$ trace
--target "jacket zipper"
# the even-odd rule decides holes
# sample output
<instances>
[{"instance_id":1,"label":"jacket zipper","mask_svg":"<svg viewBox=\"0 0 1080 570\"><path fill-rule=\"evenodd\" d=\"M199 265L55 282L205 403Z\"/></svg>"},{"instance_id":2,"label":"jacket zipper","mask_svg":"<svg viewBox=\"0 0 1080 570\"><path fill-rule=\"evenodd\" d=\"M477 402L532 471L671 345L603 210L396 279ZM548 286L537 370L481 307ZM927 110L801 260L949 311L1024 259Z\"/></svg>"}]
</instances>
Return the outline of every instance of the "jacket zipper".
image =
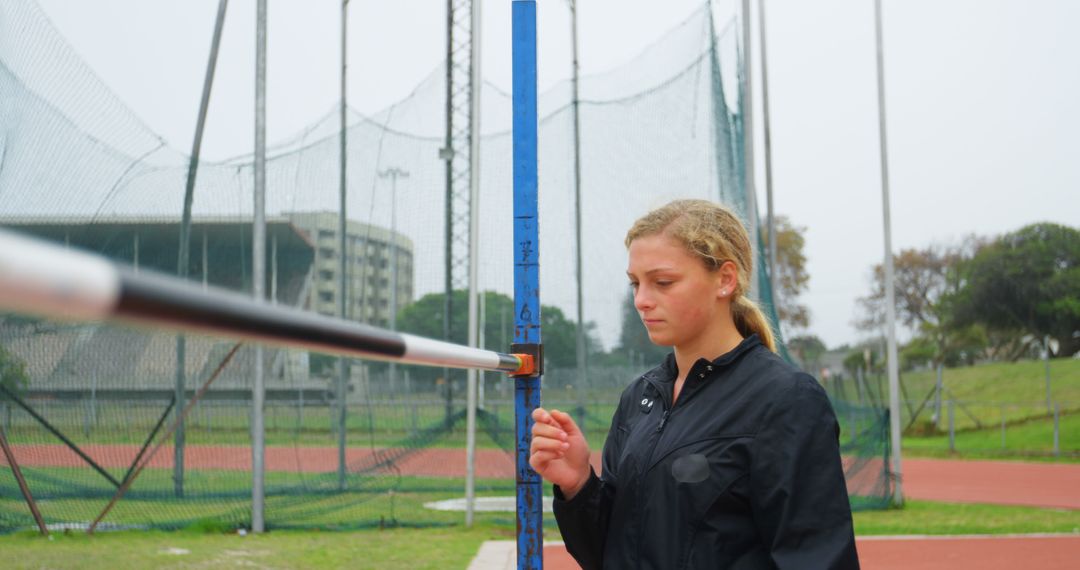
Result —
<instances>
[{"instance_id":1,"label":"jacket zipper","mask_svg":"<svg viewBox=\"0 0 1080 570\"><path fill-rule=\"evenodd\" d=\"M664 413L660 421L656 430L657 433L662 433L671 412L671 410L669 409L664 412ZM653 450L656 448L654 443ZM656 444L659 440L658 437Z\"/></svg>"},{"instance_id":2,"label":"jacket zipper","mask_svg":"<svg viewBox=\"0 0 1080 570\"><path fill-rule=\"evenodd\" d=\"M676 404L668 401L666 392L655 384L649 382L660 393L665 406L665 411L655 431L656 437L647 455L645 456L646 460L639 473L639 481L644 480L646 471L652 462L652 457L656 447L662 437L662 433L673 410ZM644 504L643 500L644 488L639 485L638 494L639 498L638 505ZM639 538L637 559L640 563L641 557L641 550L645 541Z\"/></svg>"}]
</instances>

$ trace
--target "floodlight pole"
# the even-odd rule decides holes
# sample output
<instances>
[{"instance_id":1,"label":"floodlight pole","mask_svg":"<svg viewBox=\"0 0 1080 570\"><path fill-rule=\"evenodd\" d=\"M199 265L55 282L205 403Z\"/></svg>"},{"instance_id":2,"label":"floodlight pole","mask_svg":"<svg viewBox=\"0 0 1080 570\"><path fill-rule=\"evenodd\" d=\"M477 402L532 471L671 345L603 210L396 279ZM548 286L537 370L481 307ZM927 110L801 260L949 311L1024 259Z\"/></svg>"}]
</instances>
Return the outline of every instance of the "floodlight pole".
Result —
<instances>
[{"instance_id":1,"label":"floodlight pole","mask_svg":"<svg viewBox=\"0 0 1080 570\"><path fill-rule=\"evenodd\" d=\"M771 148L771 133L769 105L766 40L766 15L765 0L758 0L759 12L759 33L760 53L762 72L762 90L763 110L762 117L764 133L764 158L767 210L768 262L768 274L772 303L775 311L778 300L777 282L778 262L778 248L773 196Z\"/></svg>"},{"instance_id":2,"label":"floodlight pole","mask_svg":"<svg viewBox=\"0 0 1080 570\"><path fill-rule=\"evenodd\" d=\"M880 168L882 180L882 194L885 252L886 318L887 338L887 361L890 399L889 404L891 440L891 467L894 480L893 501L895 505L903 505L901 455L898 355L896 333L894 267L892 249L887 144L884 72L881 7L881 0L875 0L875 18L880 150Z\"/></svg>"},{"instance_id":3,"label":"floodlight pole","mask_svg":"<svg viewBox=\"0 0 1080 570\"><path fill-rule=\"evenodd\" d=\"M580 138L580 101L579 84L580 70L578 50L578 23L577 0L568 0L571 12L572 44L572 108L574 139L574 175L575 221L576 303L577 315L576 353L577 379L575 383L579 388L578 393L581 412L584 415L584 393L580 390L586 377L587 359L584 319L583 300L584 279L583 274L582 233L581 165ZM586 419L582 416L577 419L582 422Z\"/></svg>"},{"instance_id":4,"label":"floodlight pole","mask_svg":"<svg viewBox=\"0 0 1080 570\"><path fill-rule=\"evenodd\" d=\"M744 163L744 175L746 207L746 218L755 264L760 262L758 256L760 239L756 202L754 158L752 72L751 25L752 13L750 0L741 0L741 7L743 61L742 94L742 100ZM757 272L750 279L749 297L755 301L760 300L760 286Z\"/></svg>"},{"instance_id":5,"label":"floodlight pole","mask_svg":"<svg viewBox=\"0 0 1080 570\"><path fill-rule=\"evenodd\" d=\"M347 13L348 0L342 0L341 23L341 68L340 87L341 91L340 112L340 166L339 189L338 244L338 274L337 315L339 319L346 319L347 273L347 259L348 255L347 242L346 198L347 188L347 101L346 96L347 74ZM346 358L338 357L336 364L337 377L335 395L338 457L337 480L339 490L344 490L346 486L346 386L349 373ZM361 320L365 317L361 308Z\"/></svg>"},{"instance_id":6,"label":"floodlight pole","mask_svg":"<svg viewBox=\"0 0 1080 570\"><path fill-rule=\"evenodd\" d=\"M398 178L409 178L409 172L396 167L392 167L378 172L379 178L390 178L391 184L391 221L390 225L391 269L389 326L390 330L397 331L396 320L396 314L398 310L398 296L399 258L398 251L396 221L396 186ZM389 363L389 386L392 394L396 393L396 378L397 374L396 363Z\"/></svg>"},{"instance_id":7,"label":"floodlight pole","mask_svg":"<svg viewBox=\"0 0 1080 570\"><path fill-rule=\"evenodd\" d=\"M480 36L481 18L481 0L471 0L470 65L470 126L469 130L470 152L470 188L468 241L469 245L468 280L468 347L478 347L479 309L478 297L479 233L480 135L481 90L482 86ZM475 468L477 389L479 371L471 367L467 372L467 408L466 412L467 440L466 513L465 520L467 528L473 525L475 502Z\"/></svg>"},{"instance_id":8,"label":"floodlight pole","mask_svg":"<svg viewBox=\"0 0 1080 570\"><path fill-rule=\"evenodd\" d=\"M537 349L537 366L542 368L539 274L538 189L537 158L537 41L535 0L512 0L513 192L513 248L515 297L514 345ZM517 568L522 569L539 569L543 568L542 479L529 465L529 451L533 423L532 412L541 405L541 377L537 375L515 377L516 487L517 507Z\"/></svg>"},{"instance_id":9,"label":"floodlight pole","mask_svg":"<svg viewBox=\"0 0 1080 570\"><path fill-rule=\"evenodd\" d=\"M254 221L252 243L253 248L252 261L253 296L258 302L265 298L265 233L265 169L266 147L266 61L267 29L267 0L258 0L257 9L255 112L254 201ZM264 347L259 343L254 346L254 376L252 400L252 418L251 427L253 460L252 469L252 531L259 534L265 530L264 515L265 498L264 489L264 460L265 444L264 421L265 396L264 373Z\"/></svg>"},{"instance_id":10,"label":"floodlight pole","mask_svg":"<svg viewBox=\"0 0 1080 570\"><path fill-rule=\"evenodd\" d=\"M188 275L189 267L193 196L205 125L227 7L227 0L219 0L218 10L205 77L186 182L182 218L180 229L178 261L178 276L185 279ZM186 375L186 337L182 334L176 336L175 408L178 413L184 406ZM185 434L185 426L181 422L174 433L174 492L177 497L183 497ZM204 272L203 279L206 280L206 247L204 233L203 262ZM136 268L138 264L138 257L136 253ZM139 245L136 240L136 252Z\"/></svg>"}]
</instances>

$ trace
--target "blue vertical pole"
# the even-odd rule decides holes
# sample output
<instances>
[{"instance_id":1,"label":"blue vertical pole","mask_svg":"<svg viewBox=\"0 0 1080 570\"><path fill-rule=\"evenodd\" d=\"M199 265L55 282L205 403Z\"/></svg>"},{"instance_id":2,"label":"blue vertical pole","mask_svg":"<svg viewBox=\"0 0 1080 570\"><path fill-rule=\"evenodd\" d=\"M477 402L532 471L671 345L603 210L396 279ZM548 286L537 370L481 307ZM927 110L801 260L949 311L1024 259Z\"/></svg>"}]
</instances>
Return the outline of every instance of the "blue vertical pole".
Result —
<instances>
[{"instance_id":1,"label":"blue vertical pole","mask_svg":"<svg viewBox=\"0 0 1080 570\"><path fill-rule=\"evenodd\" d=\"M515 326L514 344L541 344L539 281L537 141L536 8L535 0L512 0L513 137ZM529 448L531 439L532 413L540 404L540 376L515 378L517 529L517 557L519 569L543 569L542 482L540 476L529 466Z\"/></svg>"}]
</instances>

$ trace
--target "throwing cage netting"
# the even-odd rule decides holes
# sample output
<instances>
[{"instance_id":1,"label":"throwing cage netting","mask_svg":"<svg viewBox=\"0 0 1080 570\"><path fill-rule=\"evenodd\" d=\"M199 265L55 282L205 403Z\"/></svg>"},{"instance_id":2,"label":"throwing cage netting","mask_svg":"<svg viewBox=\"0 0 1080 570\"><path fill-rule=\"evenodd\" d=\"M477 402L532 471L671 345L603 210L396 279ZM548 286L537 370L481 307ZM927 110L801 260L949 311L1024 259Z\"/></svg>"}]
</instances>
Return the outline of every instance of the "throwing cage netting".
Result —
<instances>
[{"instance_id":1,"label":"throwing cage netting","mask_svg":"<svg viewBox=\"0 0 1080 570\"><path fill-rule=\"evenodd\" d=\"M547 368L544 378L544 405L574 411L598 450L620 391L657 356L640 343L641 326L626 299L624 233L637 216L678 196L722 201L746 215L735 26L716 28L704 7L627 65L605 74L582 78L580 85L583 297L588 353L586 375L575 368L576 321L573 128L569 83L541 95L539 136L542 317ZM0 385L0 421L47 523L78 527L91 522L175 418L178 393L186 403L208 379L211 386L105 521L124 528L245 527L251 520L251 392L255 350L227 340L102 324L76 324L0 314L0 346L7 370L25 369ZM346 248L337 233L339 162L338 110L269 150L266 168L267 278L265 289L273 302L334 316L339 294L346 298L346 318L443 339L446 266L446 164L439 152L444 143L445 70L435 70L410 96L372 117L349 111ZM29 0L0 5L0 225L145 269L176 275L188 157L151 131L99 81ZM345 400L336 397L337 359L299 350L267 349L266 354L266 519L268 528L454 524L462 514L438 509L439 501L461 497L465 475L465 372L355 360L347 362ZM512 331L510 107L509 95L486 83L482 91L479 269L482 346L503 352L510 347ZM193 203L188 280L244 292L252 291L252 157L200 162ZM887 421L882 410L836 403L854 506L885 506L889 496ZM484 372L481 384L476 473L479 496L513 496L514 483L512 386L498 374ZM10 469L0 467L0 531L34 526ZM466 343L466 292L455 286L450 302L450 341ZM338 255L348 256L344 291L338 275ZM483 515L513 524L512 512ZM337 447L342 428L347 446Z\"/></svg>"}]
</instances>

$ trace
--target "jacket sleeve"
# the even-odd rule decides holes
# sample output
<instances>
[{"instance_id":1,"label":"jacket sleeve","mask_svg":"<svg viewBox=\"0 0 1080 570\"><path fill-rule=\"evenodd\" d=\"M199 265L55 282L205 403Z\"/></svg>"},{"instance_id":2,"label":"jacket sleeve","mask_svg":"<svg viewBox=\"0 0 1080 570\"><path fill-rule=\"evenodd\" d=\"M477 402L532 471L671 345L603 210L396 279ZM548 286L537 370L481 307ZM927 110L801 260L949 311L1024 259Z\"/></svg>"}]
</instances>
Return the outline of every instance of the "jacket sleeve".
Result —
<instances>
[{"instance_id":1,"label":"jacket sleeve","mask_svg":"<svg viewBox=\"0 0 1080 570\"><path fill-rule=\"evenodd\" d=\"M855 544L850 507L839 450L839 425L824 390L811 376L798 372L795 384L777 399L756 436L750 472L751 501L758 530L776 567L782 570L810 568L840 570L859 569L859 564Z\"/></svg>"},{"instance_id":2,"label":"jacket sleeve","mask_svg":"<svg viewBox=\"0 0 1080 570\"><path fill-rule=\"evenodd\" d=\"M617 488L616 460L619 456L623 439L620 435L622 404L616 410L603 450L602 469L601 477L592 471L586 484L572 499L566 500L558 486L553 487L553 511L567 550L584 570L600 570L603 565L603 554L612 506Z\"/></svg>"}]
</instances>

